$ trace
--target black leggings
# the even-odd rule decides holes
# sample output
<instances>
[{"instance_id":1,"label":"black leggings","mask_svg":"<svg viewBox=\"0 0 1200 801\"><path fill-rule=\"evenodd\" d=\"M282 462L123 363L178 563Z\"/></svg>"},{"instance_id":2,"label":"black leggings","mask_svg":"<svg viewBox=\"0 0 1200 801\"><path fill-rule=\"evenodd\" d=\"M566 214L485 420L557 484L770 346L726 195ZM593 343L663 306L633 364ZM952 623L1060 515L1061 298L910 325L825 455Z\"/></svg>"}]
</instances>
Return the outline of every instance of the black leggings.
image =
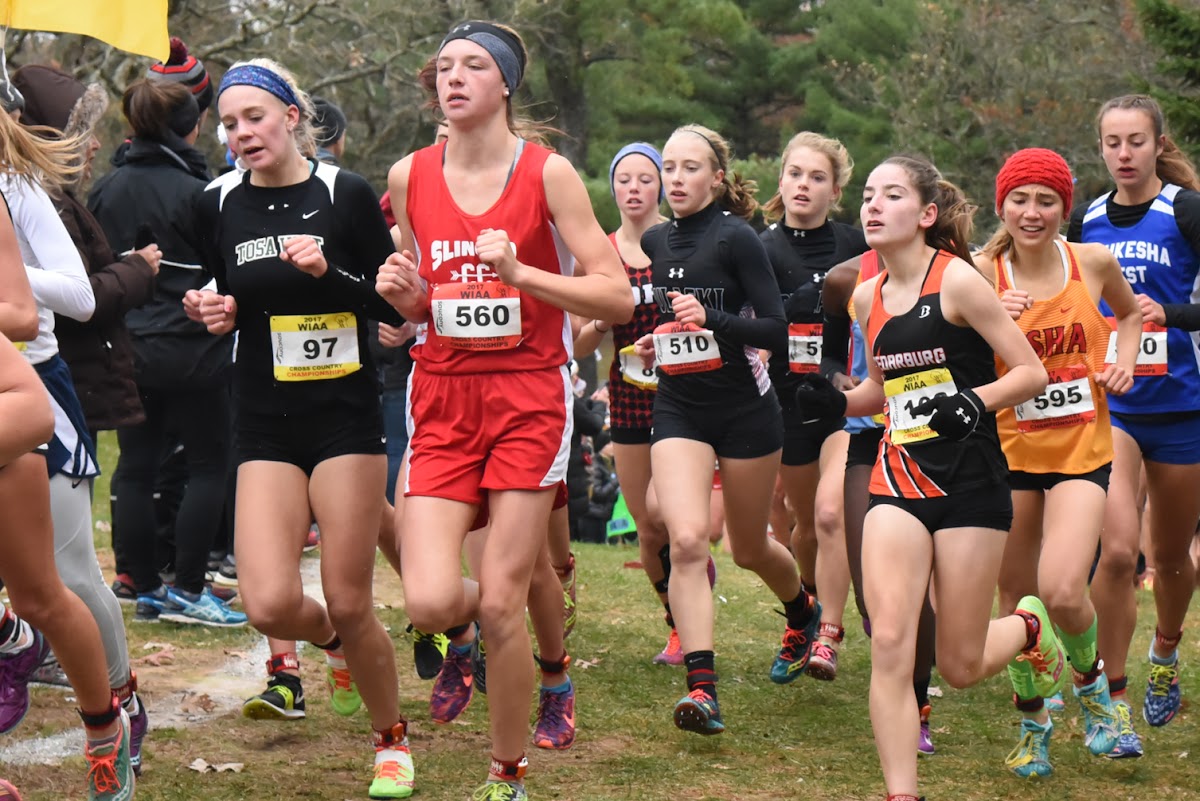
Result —
<instances>
[{"instance_id":1,"label":"black leggings","mask_svg":"<svg viewBox=\"0 0 1200 801\"><path fill-rule=\"evenodd\" d=\"M174 529L176 586L191 593L203 590L208 555L221 523L225 501L231 439L229 390L222 382L208 388L171 389L139 388L147 419L142 424L117 430L120 454L117 470L120 476L119 503L114 506L114 537L121 541L131 576L139 593L154 591L161 583L158 573L161 560L155 557L157 533L154 494L164 449L170 437L178 437L187 465L187 484L175 518Z\"/></svg>"}]
</instances>

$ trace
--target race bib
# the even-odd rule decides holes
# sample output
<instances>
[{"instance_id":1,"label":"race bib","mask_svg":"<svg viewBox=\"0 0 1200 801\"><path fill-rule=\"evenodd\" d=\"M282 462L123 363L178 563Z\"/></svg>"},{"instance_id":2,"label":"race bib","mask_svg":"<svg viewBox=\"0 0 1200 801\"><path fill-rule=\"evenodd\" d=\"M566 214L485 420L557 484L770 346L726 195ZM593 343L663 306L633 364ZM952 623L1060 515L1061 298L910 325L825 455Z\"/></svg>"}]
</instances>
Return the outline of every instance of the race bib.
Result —
<instances>
[{"instance_id":1,"label":"race bib","mask_svg":"<svg viewBox=\"0 0 1200 801\"><path fill-rule=\"evenodd\" d=\"M437 334L444 339L449 347L462 350L485 351L515 348L522 340L520 297L518 290L502 283L494 282L440 284L433 291L431 301L431 321Z\"/></svg>"},{"instance_id":2,"label":"race bib","mask_svg":"<svg viewBox=\"0 0 1200 801\"><path fill-rule=\"evenodd\" d=\"M275 380L288 382L331 379L346 376L361 369L356 316L348 311L333 314L271 316L269 320Z\"/></svg>"},{"instance_id":3,"label":"race bib","mask_svg":"<svg viewBox=\"0 0 1200 801\"><path fill-rule=\"evenodd\" d=\"M1154 323L1144 323L1139 346L1134 375L1138 377L1145 376L1161 376L1167 374L1167 329ZM1117 356L1116 318L1106 318L1113 330L1110 336L1105 361L1106 366L1115 364Z\"/></svg>"},{"instance_id":4,"label":"race bib","mask_svg":"<svg viewBox=\"0 0 1200 801\"><path fill-rule=\"evenodd\" d=\"M927 440L939 436L927 425L931 415L914 415L914 409L926 399L956 395L958 391L948 368L934 368L884 381L884 391L887 400L892 444L900 445Z\"/></svg>"},{"instance_id":5,"label":"race bib","mask_svg":"<svg viewBox=\"0 0 1200 801\"><path fill-rule=\"evenodd\" d=\"M717 370L723 363L713 332L691 324L667 323L656 328L653 334L657 365L667 374L676 375Z\"/></svg>"},{"instance_id":6,"label":"race bib","mask_svg":"<svg viewBox=\"0 0 1200 801\"><path fill-rule=\"evenodd\" d=\"M653 367L646 367L640 357L636 355L634 346L630 345L620 350L618 356L620 370L624 381L641 389L650 390L656 390L658 383L657 373Z\"/></svg>"},{"instance_id":7,"label":"race bib","mask_svg":"<svg viewBox=\"0 0 1200 801\"><path fill-rule=\"evenodd\" d=\"M788 351L790 372L803 374L808 373L816 373L819 369L822 353L822 323L814 324L789 324L788 329L789 346Z\"/></svg>"},{"instance_id":8,"label":"race bib","mask_svg":"<svg viewBox=\"0 0 1200 801\"><path fill-rule=\"evenodd\" d=\"M1018 431L1024 433L1085 424L1095 420L1096 412L1087 368L1081 364L1066 368L1050 371L1050 382L1043 393L1032 399L1014 407Z\"/></svg>"}]
</instances>

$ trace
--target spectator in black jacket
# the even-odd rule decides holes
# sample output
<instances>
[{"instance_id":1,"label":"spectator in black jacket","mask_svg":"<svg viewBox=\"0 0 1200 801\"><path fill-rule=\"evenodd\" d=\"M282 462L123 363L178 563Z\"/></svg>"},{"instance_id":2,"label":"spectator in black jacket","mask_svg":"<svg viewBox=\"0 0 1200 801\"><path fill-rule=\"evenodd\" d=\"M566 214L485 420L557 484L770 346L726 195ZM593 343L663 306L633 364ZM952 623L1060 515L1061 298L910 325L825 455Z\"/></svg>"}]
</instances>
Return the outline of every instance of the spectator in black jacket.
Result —
<instances>
[{"instance_id":1,"label":"spectator in black jacket","mask_svg":"<svg viewBox=\"0 0 1200 801\"><path fill-rule=\"evenodd\" d=\"M125 317L134 342L136 378L147 419L143 424L120 429L119 502L114 509L114 538L122 542L139 600L140 619L155 619L160 608L144 597L162 595L154 552L155 533L153 496L155 476L172 431L182 442L188 469L187 486L175 520L175 590L189 599L203 592L208 555L218 529L225 500L230 440L228 380L233 338L211 336L203 326L187 319L181 302L186 291L203 287L211 278L203 270L193 232L193 207L210 180L204 157L193 146L199 133L200 111L195 97L183 83L142 79L131 84L124 94L122 108L134 134L112 171L99 181L89 197L89 205L113 246L121 253L135 248L150 230L163 255L153 300Z\"/></svg>"}]
</instances>

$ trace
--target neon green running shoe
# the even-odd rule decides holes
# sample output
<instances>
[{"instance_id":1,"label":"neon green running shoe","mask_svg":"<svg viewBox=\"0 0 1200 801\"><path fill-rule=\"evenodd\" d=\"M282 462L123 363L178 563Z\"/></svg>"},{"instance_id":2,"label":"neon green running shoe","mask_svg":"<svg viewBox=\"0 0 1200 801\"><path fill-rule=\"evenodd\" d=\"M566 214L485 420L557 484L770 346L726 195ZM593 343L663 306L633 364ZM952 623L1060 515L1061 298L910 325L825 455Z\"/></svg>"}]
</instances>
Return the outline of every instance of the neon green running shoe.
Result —
<instances>
[{"instance_id":1,"label":"neon green running shoe","mask_svg":"<svg viewBox=\"0 0 1200 801\"><path fill-rule=\"evenodd\" d=\"M344 716L350 716L357 712L362 705L362 700L356 684L353 680L348 669L327 665L327 682L330 692L332 709L338 714Z\"/></svg>"},{"instance_id":2,"label":"neon green running shoe","mask_svg":"<svg viewBox=\"0 0 1200 801\"><path fill-rule=\"evenodd\" d=\"M475 790L471 797L472 801L525 801L529 798L522 784L513 782L490 781Z\"/></svg>"},{"instance_id":3,"label":"neon green running shoe","mask_svg":"<svg viewBox=\"0 0 1200 801\"><path fill-rule=\"evenodd\" d=\"M1054 629L1045 606L1039 599L1033 596L1025 596L1018 604L1017 611L1027 613L1036 617L1040 625L1039 635L1033 647L1018 654L1013 661L1025 663L1031 670L1034 695L1022 696L1022 691L1014 685L1014 689L1021 697L1050 697L1061 690L1068 676L1065 651Z\"/></svg>"},{"instance_id":4,"label":"neon green running shoe","mask_svg":"<svg viewBox=\"0 0 1200 801\"><path fill-rule=\"evenodd\" d=\"M1018 744L1005 760L1006 767L1020 778L1046 777L1050 775L1053 769L1049 761L1048 744L1053 731L1053 723L1049 718L1044 726L1029 718L1024 718L1021 723L1022 737Z\"/></svg>"},{"instance_id":5,"label":"neon green running shoe","mask_svg":"<svg viewBox=\"0 0 1200 801\"><path fill-rule=\"evenodd\" d=\"M393 729L393 737L387 738L379 732L374 732L375 758L374 775L369 790L369 799L399 799L411 797L415 789L415 774L406 731L406 723L400 721Z\"/></svg>"}]
</instances>

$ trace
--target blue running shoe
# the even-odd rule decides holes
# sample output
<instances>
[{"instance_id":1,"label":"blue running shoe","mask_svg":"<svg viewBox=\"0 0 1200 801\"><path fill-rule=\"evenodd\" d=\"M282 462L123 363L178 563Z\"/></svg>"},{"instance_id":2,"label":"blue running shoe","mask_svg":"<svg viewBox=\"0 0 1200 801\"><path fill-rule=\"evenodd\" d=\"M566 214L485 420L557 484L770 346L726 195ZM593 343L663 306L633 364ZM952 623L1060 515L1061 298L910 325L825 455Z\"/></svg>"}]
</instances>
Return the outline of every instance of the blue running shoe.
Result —
<instances>
[{"instance_id":1,"label":"blue running shoe","mask_svg":"<svg viewBox=\"0 0 1200 801\"><path fill-rule=\"evenodd\" d=\"M244 613L233 610L228 606L217 599L207 588L193 599L189 594L175 588L165 588L165 595L174 608L163 608L160 613L160 619L177 623L206 625L216 627L238 627L246 625L247 617ZM139 603L142 598L148 596L139 596Z\"/></svg>"},{"instance_id":2,"label":"blue running shoe","mask_svg":"<svg viewBox=\"0 0 1200 801\"><path fill-rule=\"evenodd\" d=\"M1073 692L1080 702L1083 710L1085 737L1084 742L1093 756L1102 756L1108 754L1117 746L1119 738L1119 725L1116 712L1110 697L1106 676L1102 672L1099 677L1091 683L1082 687L1074 687Z\"/></svg>"},{"instance_id":3,"label":"blue running shoe","mask_svg":"<svg viewBox=\"0 0 1200 801\"><path fill-rule=\"evenodd\" d=\"M1114 707L1117 715L1118 727L1118 740L1116 746L1106 756L1111 759L1140 758L1143 754L1143 749L1140 738L1132 727L1132 712L1129 704L1124 701L1114 701Z\"/></svg>"},{"instance_id":4,"label":"blue running shoe","mask_svg":"<svg viewBox=\"0 0 1200 801\"><path fill-rule=\"evenodd\" d=\"M777 684L786 684L793 681L804 672L807 667L817 641L822 609L821 603L814 598L812 616L803 629L785 628L780 650L774 660L770 670L770 680Z\"/></svg>"},{"instance_id":5,"label":"blue running shoe","mask_svg":"<svg viewBox=\"0 0 1200 801\"><path fill-rule=\"evenodd\" d=\"M697 689L692 691L674 706L674 722L678 728L704 735L720 735L725 729L716 699L702 689Z\"/></svg>"},{"instance_id":6,"label":"blue running shoe","mask_svg":"<svg viewBox=\"0 0 1200 801\"><path fill-rule=\"evenodd\" d=\"M1181 693L1178 682L1178 656L1171 665L1162 665L1151 662L1149 679L1144 702L1143 714L1146 722L1155 727L1164 726L1172 720L1181 707Z\"/></svg>"},{"instance_id":7,"label":"blue running shoe","mask_svg":"<svg viewBox=\"0 0 1200 801\"><path fill-rule=\"evenodd\" d=\"M1052 714L1057 714L1062 713L1065 709L1065 702L1061 692L1058 692L1045 699L1045 708Z\"/></svg>"},{"instance_id":8,"label":"blue running shoe","mask_svg":"<svg viewBox=\"0 0 1200 801\"><path fill-rule=\"evenodd\" d=\"M1053 731L1053 722L1049 718L1044 726L1029 718L1024 718L1021 723L1022 738L1006 759L1005 764L1015 775L1022 778L1045 777L1050 775L1053 769L1049 761L1048 744Z\"/></svg>"}]
</instances>

